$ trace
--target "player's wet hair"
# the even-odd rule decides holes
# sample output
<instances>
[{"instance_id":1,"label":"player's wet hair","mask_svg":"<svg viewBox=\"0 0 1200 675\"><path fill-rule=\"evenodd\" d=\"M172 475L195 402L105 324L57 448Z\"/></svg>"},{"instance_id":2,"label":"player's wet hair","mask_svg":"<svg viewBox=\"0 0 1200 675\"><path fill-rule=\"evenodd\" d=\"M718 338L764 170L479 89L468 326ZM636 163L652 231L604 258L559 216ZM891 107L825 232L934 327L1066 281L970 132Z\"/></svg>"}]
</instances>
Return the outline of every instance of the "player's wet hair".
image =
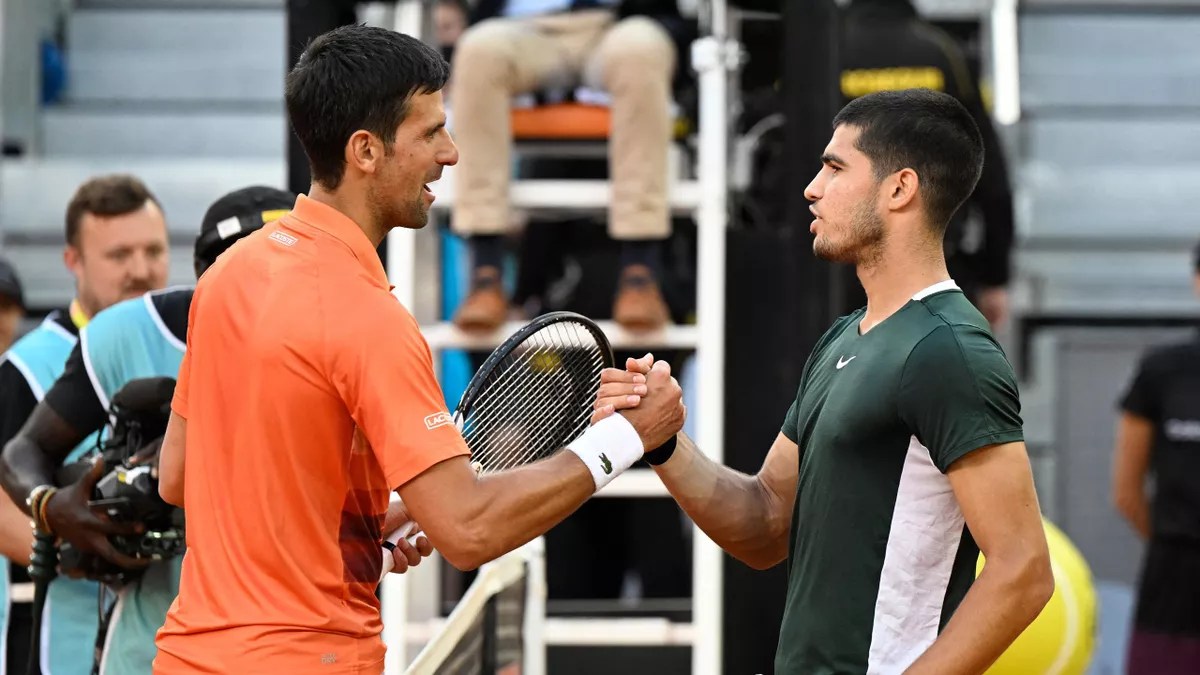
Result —
<instances>
[{"instance_id":1,"label":"player's wet hair","mask_svg":"<svg viewBox=\"0 0 1200 675\"><path fill-rule=\"evenodd\" d=\"M833 122L834 129L845 124L861 131L855 147L868 157L878 180L906 168L914 170L919 178L919 186L930 224L942 234L952 216L972 193L981 175L984 158L983 140L976 123L964 106L951 96L926 89L876 92L853 100L838 113Z\"/></svg>"},{"instance_id":2,"label":"player's wet hair","mask_svg":"<svg viewBox=\"0 0 1200 675\"><path fill-rule=\"evenodd\" d=\"M449 76L449 65L437 51L413 37L378 27L348 25L327 32L310 43L286 78L285 101L290 123L309 160L313 181L329 189L336 189L343 178L345 144L357 130L367 130L389 147L408 110L409 99L416 94L436 92L443 88Z\"/></svg>"}]
</instances>

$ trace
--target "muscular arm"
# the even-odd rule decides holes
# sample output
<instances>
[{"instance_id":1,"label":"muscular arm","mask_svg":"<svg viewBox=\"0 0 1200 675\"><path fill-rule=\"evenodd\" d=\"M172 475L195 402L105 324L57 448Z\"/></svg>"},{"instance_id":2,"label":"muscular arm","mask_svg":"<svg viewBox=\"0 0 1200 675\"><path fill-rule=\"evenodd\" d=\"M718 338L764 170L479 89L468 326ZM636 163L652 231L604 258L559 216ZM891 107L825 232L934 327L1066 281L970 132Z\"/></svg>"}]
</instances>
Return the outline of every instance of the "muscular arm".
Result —
<instances>
[{"instance_id":1,"label":"muscular arm","mask_svg":"<svg viewBox=\"0 0 1200 675\"><path fill-rule=\"evenodd\" d=\"M44 401L39 403L19 433L4 448L0 456L0 483L9 496L23 511L26 507L25 498L36 485L55 483L54 473L69 454L88 435L72 426Z\"/></svg>"},{"instance_id":2,"label":"muscular arm","mask_svg":"<svg viewBox=\"0 0 1200 675\"><path fill-rule=\"evenodd\" d=\"M21 509L25 509L24 500L33 488L41 484L55 484L54 473L75 447L93 432L103 428L107 416L88 375L80 346L76 345L68 358L63 373L28 416L23 427L9 443L4 446L0 459L0 483Z\"/></svg>"},{"instance_id":3,"label":"muscular arm","mask_svg":"<svg viewBox=\"0 0 1200 675\"><path fill-rule=\"evenodd\" d=\"M551 529L591 497L595 488L590 471L571 451L561 451L549 459L511 471L478 478L465 456L443 461L400 488L398 492L415 520L419 521L433 545L456 568L471 569L529 541ZM716 542L747 563L760 568L770 567L786 557L787 534L792 498L777 499L772 490L789 482L794 496L796 446L781 435L774 445L760 476L769 475L767 480L743 475L706 459L683 434L672 459L657 469L675 498ZM785 466L788 453L792 459L791 479ZM457 496L452 501L444 498L448 494Z\"/></svg>"},{"instance_id":4,"label":"muscular arm","mask_svg":"<svg viewBox=\"0 0 1200 675\"><path fill-rule=\"evenodd\" d=\"M1114 506L1144 540L1150 537L1150 506L1145 491L1145 481L1149 466L1154 433L1154 426L1152 421L1136 414L1124 412L1118 421L1112 492Z\"/></svg>"},{"instance_id":5,"label":"muscular arm","mask_svg":"<svg viewBox=\"0 0 1200 675\"><path fill-rule=\"evenodd\" d=\"M693 521L716 543L733 556L755 569L767 569L786 559L788 552L788 536L797 488L799 461L798 445L782 434L777 435L758 474L750 476L713 461L704 455L687 435L680 432L676 450L667 462L654 467L670 493Z\"/></svg>"},{"instance_id":6,"label":"muscular arm","mask_svg":"<svg viewBox=\"0 0 1200 675\"><path fill-rule=\"evenodd\" d=\"M980 673L986 670L1037 616L1052 594L1054 586L1048 549L1024 442L1013 442L979 449L951 464L947 475L969 528L986 560L983 570L938 639L906 672L910 675L927 674Z\"/></svg>"},{"instance_id":7,"label":"muscular arm","mask_svg":"<svg viewBox=\"0 0 1200 675\"><path fill-rule=\"evenodd\" d=\"M172 410L159 455L158 475L160 495L164 501L180 508L184 508L184 467L186 444L186 430L187 420Z\"/></svg>"},{"instance_id":8,"label":"muscular arm","mask_svg":"<svg viewBox=\"0 0 1200 675\"><path fill-rule=\"evenodd\" d=\"M581 460L571 451L561 451L548 459L510 471L479 477L464 455L438 463L397 490L409 512L422 527L433 546L455 567L464 570L473 569L541 535L572 513L594 493L595 485L590 472Z\"/></svg>"}]
</instances>

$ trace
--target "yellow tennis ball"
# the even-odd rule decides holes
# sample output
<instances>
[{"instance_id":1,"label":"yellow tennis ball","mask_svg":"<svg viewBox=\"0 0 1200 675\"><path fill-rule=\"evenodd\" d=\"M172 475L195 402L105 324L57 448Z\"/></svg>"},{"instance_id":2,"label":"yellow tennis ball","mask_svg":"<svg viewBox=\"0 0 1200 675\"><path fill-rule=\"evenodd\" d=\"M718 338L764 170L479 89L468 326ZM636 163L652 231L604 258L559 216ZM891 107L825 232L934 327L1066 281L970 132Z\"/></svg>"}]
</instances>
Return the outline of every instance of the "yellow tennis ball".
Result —
<instances>
[{"instance_id":1,"label":"yellow tennis ball","mask_svg":"<svg viewBox=\"0 0 1200 675\"><path fill-rule=\"evenodd\" d=\"M1084 558L1061 530L1043 518L1056 586L1052 597L1037 618L987 671L988 675L1083 675L1090 661L1095 644L1097 602L1090 570ZM981 554L977 563L976 575L983 569L984 558Z\"/></svg>"},{"instance_id":2,"label":"yellow tennis ball","mask_svg":"<svg viewBox=\"0 0 1200 675\"><path fill-rule=\"evenodd\" d=\"M546 373L554 371L562 366L562 359L557 353L547 352L535 355L530 361L530 368L535 371Z\"/></svg>"}]
</instances>

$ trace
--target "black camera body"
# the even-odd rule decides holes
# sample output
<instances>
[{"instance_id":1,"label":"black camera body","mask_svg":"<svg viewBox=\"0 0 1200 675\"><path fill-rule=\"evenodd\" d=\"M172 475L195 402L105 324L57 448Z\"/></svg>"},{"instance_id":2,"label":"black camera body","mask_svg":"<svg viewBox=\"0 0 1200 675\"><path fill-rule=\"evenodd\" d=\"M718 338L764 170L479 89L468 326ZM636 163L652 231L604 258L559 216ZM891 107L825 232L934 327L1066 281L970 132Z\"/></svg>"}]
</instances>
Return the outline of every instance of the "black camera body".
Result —
<instances>
[{"instance_id":1,"label":"black camera body","mask_svg":"<svg viewBox=\"0 0 1200 675\"><path fill-rule=\"evenodd\" d=\"M110 543L120 553L140 559L166 560L182 553L185 545L183 510L165 502L159 495L157 473L158 454L170 415L170 403L174 393L175 379L163 377L132 380L114 395L110 410L111 432L99 445L99 457L104 466L102 477L96 484L90 505L116 523L142 523L144 531L133 536L115 535L110 537ZM60 565L64 571L75 569L110 583L123 584L138 578L141 570L126 570L98 557L81 552L67 541L60 546ZM94 455L61 468L58 477L59 485L75 483L94 466Z\"/></svg>"}]
</instances>

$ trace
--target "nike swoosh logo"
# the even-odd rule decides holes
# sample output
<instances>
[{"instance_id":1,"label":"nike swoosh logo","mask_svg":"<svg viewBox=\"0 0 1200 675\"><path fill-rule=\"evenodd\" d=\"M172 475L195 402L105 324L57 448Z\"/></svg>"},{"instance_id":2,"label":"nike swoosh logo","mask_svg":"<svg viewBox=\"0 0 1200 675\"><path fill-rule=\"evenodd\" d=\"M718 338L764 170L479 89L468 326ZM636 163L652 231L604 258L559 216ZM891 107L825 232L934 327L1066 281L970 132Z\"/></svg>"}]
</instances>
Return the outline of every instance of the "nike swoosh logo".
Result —
<instances>
[{"instance_id":1,"label":"nike swoosh logo","mask_svg":"<svg viewBox=\"0 0 1200 675\"><path fill-rule=\"evenodd\" d=\"M853 360L858 357L852 356L844 360L840 356L835 368L839 369L839 370L843 368Z\"/></svg>"}]
</instances>

